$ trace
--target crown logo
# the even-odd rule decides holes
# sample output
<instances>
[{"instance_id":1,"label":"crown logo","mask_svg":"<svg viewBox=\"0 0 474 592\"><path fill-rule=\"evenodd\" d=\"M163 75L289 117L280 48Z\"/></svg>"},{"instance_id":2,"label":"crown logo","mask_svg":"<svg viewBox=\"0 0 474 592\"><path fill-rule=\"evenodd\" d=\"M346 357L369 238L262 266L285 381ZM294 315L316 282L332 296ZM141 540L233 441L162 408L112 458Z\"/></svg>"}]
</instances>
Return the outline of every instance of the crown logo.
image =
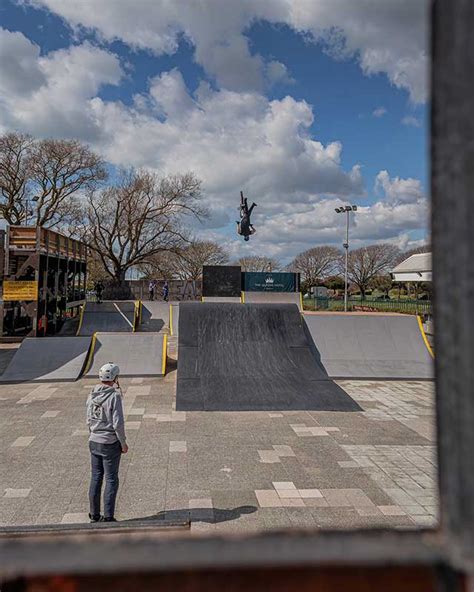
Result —
<instances>
[{"instance_id":1,"label":"crown logo","mask_svg":"<svg viewBox=\"0 0 474 592\"><path fill-rule=\"evenodd\" d=\"M265 279L265 283L267 284L271 284L270 285L274 284L274 279L272 277L268 277Z\"/></svg>"}]
</instances>

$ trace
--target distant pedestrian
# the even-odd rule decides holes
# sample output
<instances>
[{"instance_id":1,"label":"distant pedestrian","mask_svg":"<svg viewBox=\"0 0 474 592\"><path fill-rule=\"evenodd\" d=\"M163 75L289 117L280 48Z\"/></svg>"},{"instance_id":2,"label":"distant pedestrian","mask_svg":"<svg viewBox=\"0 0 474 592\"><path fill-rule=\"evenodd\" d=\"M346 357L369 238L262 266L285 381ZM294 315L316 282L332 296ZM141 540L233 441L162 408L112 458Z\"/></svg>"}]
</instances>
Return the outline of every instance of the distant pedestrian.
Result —
<instances>
[{"instance_id":1,"label":"distant pedestrian","mask_svg":"<svg viewBox=\"0 0 474 592\"><path fill-rule=\"evenodd\" d=\"M95 287L94 287L96 295L96 299L97 303L102 303L102 296L104 288L104 286L101 280L99 280L95 283Z\"/></svg>"},{"instance_id":2,"label":"distant pedestrian","mask_svg":"<svg viewBox=\"0 0 474 592\"><path fill-rule=\"evenodd\" d=\"M149 285L149 300L152 301L154 300L155 295L156 283L154 280L150 280Z\"/></svg>"},{"instance_id":3,"label":"distant pedestrian","mask_svg":"<svg viewBox=\"0 0 474 592\"><path fill-rule=\"evenodd\" d=\"M169 294L169 286L167 281L165 281L162 291L163 300L166 302L168 302Z\"/></svg>"},{"instance_id":4,"label":"distant pedestrian","mask_svg":"<svg viewBox=\"0 0 474 592\"><path fill-rule=\"evenodd\" d=\"M89 429L89 447L91 455L91 479L89 491L90 510L89 517L91 522L115 522L114 512L119 483L119 467L122 453L128 453L128 446L126 440L125 425L122 402L122 395L118 379L120 370L116 364L110 362L101 367L99 374L100 383L94 387L87 400L86 406L87 422ZM105 476L104 507L104 512L101 516L101 495L104 476Z\"/></svg>"}]
</instances>

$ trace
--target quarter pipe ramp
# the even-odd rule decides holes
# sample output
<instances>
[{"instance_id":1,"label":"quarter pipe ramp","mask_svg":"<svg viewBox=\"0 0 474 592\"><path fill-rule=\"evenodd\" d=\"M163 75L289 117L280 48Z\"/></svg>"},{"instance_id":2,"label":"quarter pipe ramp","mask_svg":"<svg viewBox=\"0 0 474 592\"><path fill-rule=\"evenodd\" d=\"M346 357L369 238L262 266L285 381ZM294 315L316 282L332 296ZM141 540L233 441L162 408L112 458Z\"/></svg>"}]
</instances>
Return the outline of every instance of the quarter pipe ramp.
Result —
<instances>
[{"instance_id":1,"label":"quarter pipe ramp","mask_svg":"<svg viewBox=\"0 0 474 592\"><path fill-rule=\"evenodd\" d=\"M331 411L349 411L360 410L359 406L337 385L328 376L313 354L298 309L295 305L273 304L194 303L180 303L179 332L179 348L177 382L177 410L209 410L222 411L307 409Z\"/></svg>"},{"instance_id":2,"label":"quarter pipe ramp","mask_svg":"<svg viewBox=\"0 0 474 592\"><path fill-rule=\"evenodd\" d=\"M162 333L133 333L126 335L122 334L98 333L94 339L94 349L91 363L85 372L85 377L96 377L101 366L108 362L112 361L120 366L120 376L126 377L143 376L161 376L165 374L166 368L166 357L167 335Z\"/></svg>"},{"instance_id":3,"label":"quarter pipe ramp","mask_svg":"<svg viewBox=\"0 0 474 592\"><path fill-rule=\"evenodd\" d=\"M170 316L170 304L166 302L154 301L142 301L141 318L141 322L138 329L141 332L166 332L169 330Z\"/></svg>"},{"instance_id":4,"label":"quarter pipe ramp","mask_svg":"<svg viewBox=\"0 0 474 592\"><path fill-rule=\"evenodd\" d=\"M46 382L61 381L74 381L80 377L84 368L91 343L91 337L44 337L42 338L26 338L22 343L4 373L0 378L0 382L8 382L12 383L19 382L42 381Z\"/></svg>"},{"instance_id":5,"label":"quarter pipe ramp","mask_svg":"<svg viewBox=\"0 0 474 592\"><path fill-rule=\"evenodd\" d=\"M341 314L322 313L313 315L304 315L305 324L312 339L315 354L330 377L334 378L361 379L433 379L433 360L423 340L417 317L406 315L385 315L381 314L367 315L345 313Z\"/></svg>"},{"instance_id":6,"label":"quarter pipe ramp","mask_svg":"<svg viewBox=\"0 0 474 592\"><path fill-rule=\"evenodd\" d=\"M134 327L134 320L135 302L104 302L100 304L92 302L88 302L85 306L79 326L77 334L81 336L90 336L97 332L132 332Z\"/></svg>"},{"instance_id":7,"label":"quarter pipe ramp","mask_svg":"<svg viewBox=\"0 0 474 592\"><path fill-rule=\"evenodd\" d=\"M264 304L277 303L296 304L301 313L303 311L301 293L299 292L254 292L249 291L243 292L242 297L244 303L260 303Z\"/></svg>"}]
</instances>

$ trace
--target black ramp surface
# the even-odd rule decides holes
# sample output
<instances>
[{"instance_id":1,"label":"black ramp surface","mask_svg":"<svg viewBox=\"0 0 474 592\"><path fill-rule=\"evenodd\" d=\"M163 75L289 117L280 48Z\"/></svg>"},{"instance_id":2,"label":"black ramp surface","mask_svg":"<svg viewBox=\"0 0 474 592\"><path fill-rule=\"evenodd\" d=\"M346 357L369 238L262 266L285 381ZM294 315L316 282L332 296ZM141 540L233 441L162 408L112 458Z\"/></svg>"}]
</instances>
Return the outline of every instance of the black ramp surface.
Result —
<instances>
[{"instance_id":1,"label":"black ramp surface","mask_svg":"<svg viewBox=\"0 0 474 592\"><path fill-rule=\"evenodd\" d=\"M154 301L144 301L142 304L142 316L140 325L138 329L141 332L152 332L167 331L169 328L170 304L166 302Z\"/></svg>"},{"instance_id":2,"label":"black ramp surface","mask_svg":"<svg viewBox=\"0 0 474 592\"><path fill-rule=\"evenodd\" d=\"M0 382L47 381L69 381L76 380L81 374L85 364L91 341L91 337L44 337L42 338L26 338L20 346L5 372L0 378Z\"/></svg>"},{"instance_id":3,"label":"black ramp surface","mask_svg":"<svg viewBox=\"0 0 474 592\"><path fill-rule=\"evenodd\" d=\"M104 302L100 304L91 302L87 303L84 310L81 326L78 335L92 335L96 332L133 332L134 312L135 306L134 302Z\"/></svg>"},{"instance_id":4,"label":"black ramp surface","mask_svg":"<svg viewBox=\"0 0 474 592\"><path fill-rule=\"evenodd\" d=\"M305 321L323 365L330 376L334 378L381 379L433 379L433 361L424 343L416 316L408 315L389 315L377 314L369 315L335 314L304 315Z\"/></svg>"},{"instance_id":5,"label":"black ramp surface","mask_svg":"<svg viewBox=\"0 0 474 592\"><path fill-rule=\"evenodd\" d=\"M223 411L304 409L334 411L361 411L360 407L340 387L330 380L312 353L300 313L295 305L279 304L255 304L209 303L180 303L178 368L177 379L177 410L208 410Z\"/></svg>"},{"instance_id":6,"label":"black ramp surface","mask_svg":"<svg viewBox=\"0 0 474 592\"><path fill-rule=\"evenodd\" d=\"M108 362L114 362L120 366L120 375L124 377L143 376L159 376L163 374L163 351L165 335L158 333L106 334L106 333L96 335L93 359L91 366L87 369L86 377L96 377L101 366Z\"/></svg>"}]
</instances>

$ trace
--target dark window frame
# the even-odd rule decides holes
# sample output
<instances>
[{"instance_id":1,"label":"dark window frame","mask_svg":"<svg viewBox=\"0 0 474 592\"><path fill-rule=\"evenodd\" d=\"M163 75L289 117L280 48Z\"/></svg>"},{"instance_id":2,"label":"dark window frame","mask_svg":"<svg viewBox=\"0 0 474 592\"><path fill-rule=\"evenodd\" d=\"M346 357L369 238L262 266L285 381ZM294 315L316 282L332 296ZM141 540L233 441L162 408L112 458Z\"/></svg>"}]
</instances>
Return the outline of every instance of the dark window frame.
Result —
<instances>
[{"instance_id":1,"label":"dark window frame","mask_svg":"<svg viewBox=\"0 0 474 592\"><path fill-rule=\"evenodd\" d=\"M436 566L441 564L465 573L474 569L474 310L470 296L474 290L474 273L471 261L474 250L474 2L470 0L434 0L432 7L432 59L431 165L432 226L436 331L435 342L436 358L435 362L441 523L437 530L401 531L392 530L316 531L286 530L239 537L231 536L192 537L185 533L143 531L132 534L85 534L69 535L57 533L32 534L13 540L0 536L0 578L45 574L167 573L188 570L241 570L288 567L293 569L362 566L374 568L392 566Z\"/></svg>"}]
</instances>

